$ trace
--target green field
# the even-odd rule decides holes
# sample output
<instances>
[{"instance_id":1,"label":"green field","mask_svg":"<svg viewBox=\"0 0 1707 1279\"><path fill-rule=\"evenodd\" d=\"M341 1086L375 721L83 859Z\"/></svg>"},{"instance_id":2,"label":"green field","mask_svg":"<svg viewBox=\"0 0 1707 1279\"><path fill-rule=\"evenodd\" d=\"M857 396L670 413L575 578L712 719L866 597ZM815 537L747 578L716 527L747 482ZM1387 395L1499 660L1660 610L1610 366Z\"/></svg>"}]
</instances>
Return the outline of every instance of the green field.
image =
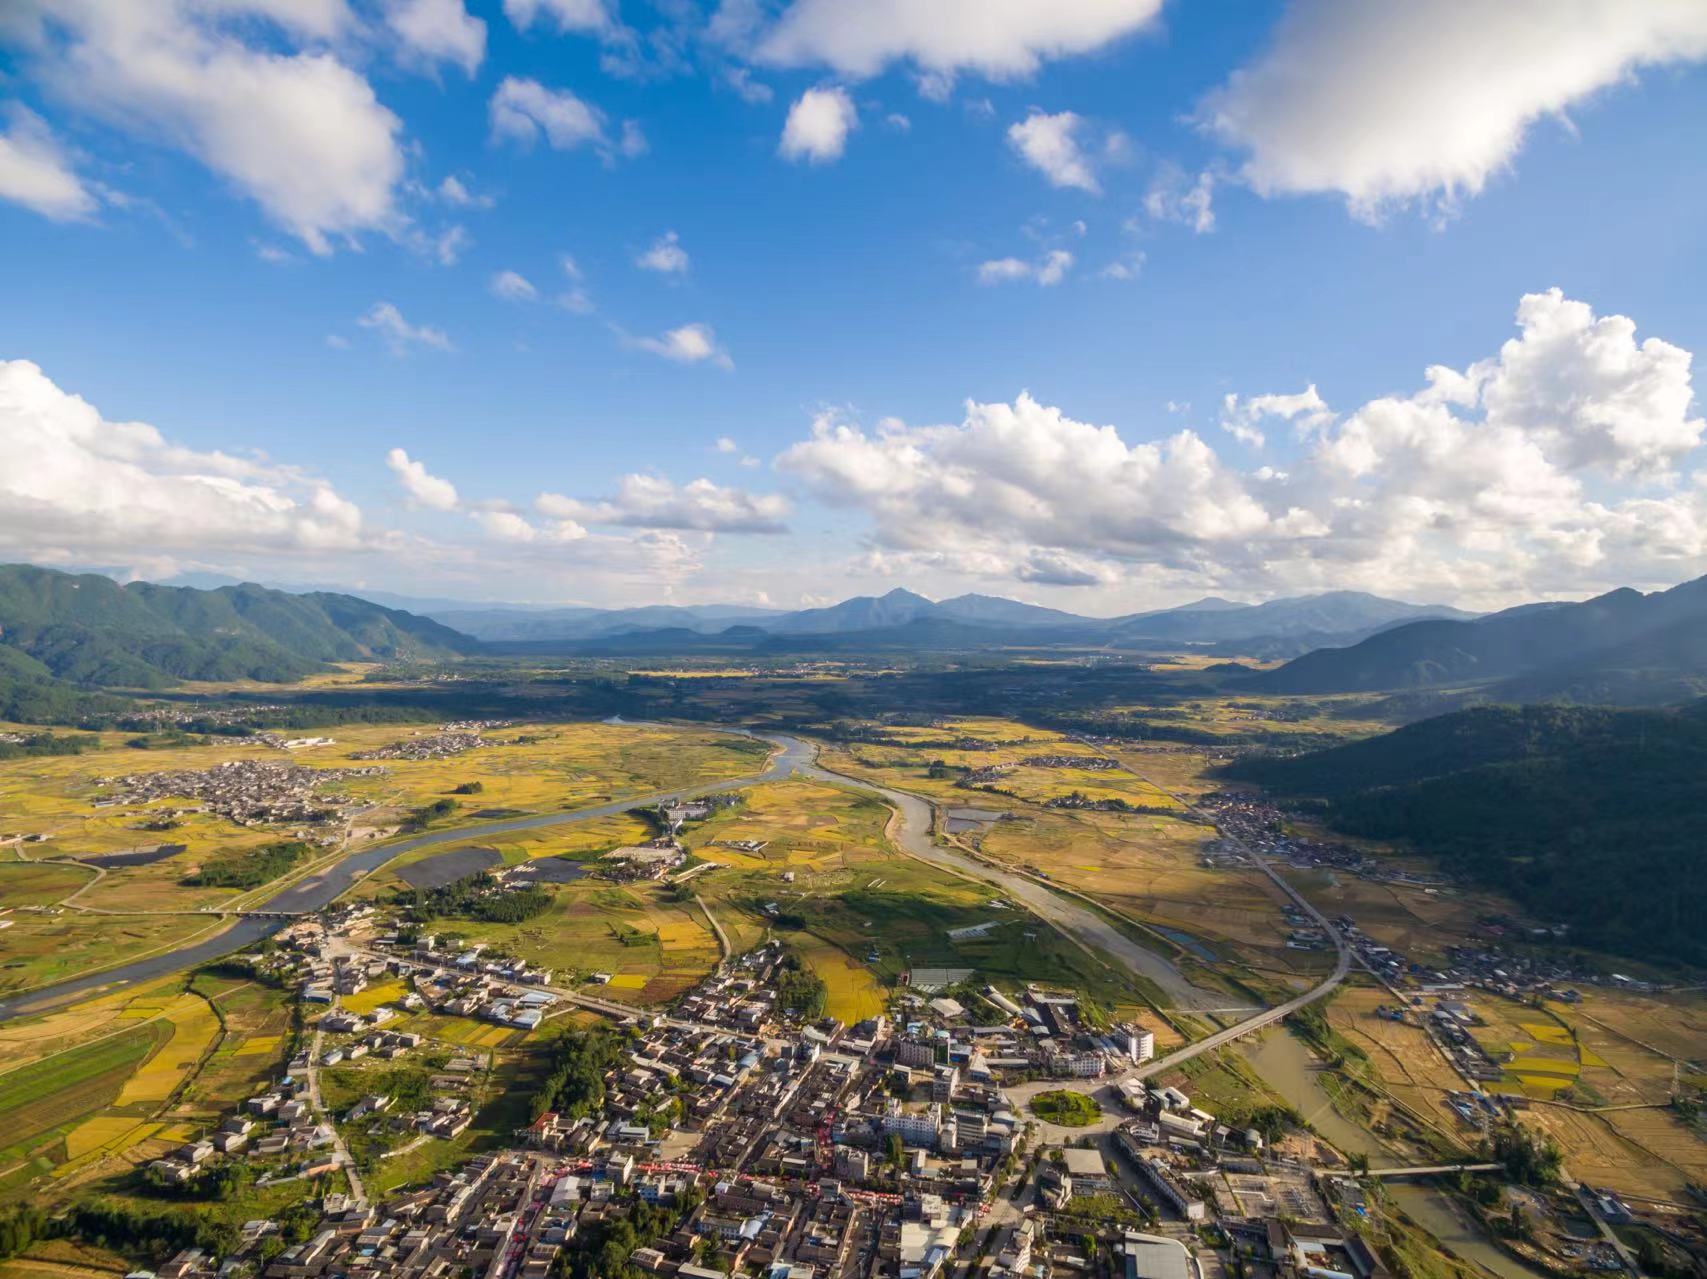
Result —
<instances>
[{"instance_id":1,"label":"green field","mask_svg":"<svg viewBox=\"0 0 1707 1279\"><path fill-rule=\"evenodd\" d=\"M0 1130L5 1144L0 1146L0 1198L34 1174L45 1170L64 1155L61 1140L78 1122L114 1102L130 1078L152 1054L171 1040L172 1027L161 1019L119 1031L96 1042L0 1073Z\"/></svg>"},{"instance_id":2,"label":"green field","mask_svg":"<svg viewBox=\"0 0 1707 1279\"><path fill-rule=\"evenodd\" d=\"M0 861L0 907L21 907L54 904L92 882L97 876L92 868L40 862Z\"/></svg>"}]
</instances>

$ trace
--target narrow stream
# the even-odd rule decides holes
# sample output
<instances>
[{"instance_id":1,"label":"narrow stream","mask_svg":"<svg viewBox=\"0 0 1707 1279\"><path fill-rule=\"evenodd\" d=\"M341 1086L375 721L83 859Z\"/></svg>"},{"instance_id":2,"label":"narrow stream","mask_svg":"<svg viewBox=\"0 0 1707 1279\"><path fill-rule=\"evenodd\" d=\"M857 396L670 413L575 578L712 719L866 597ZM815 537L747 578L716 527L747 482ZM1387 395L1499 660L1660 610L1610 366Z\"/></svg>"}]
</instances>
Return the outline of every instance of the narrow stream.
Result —
<instances>
[{"instance_id":1,"label":"narrow stream","mask_svg":"<svg viewBox=\"0 0 1707 1279\"><path fill-rule=\"evenodd\" d=\"M1321 1080L1322 1066L1303 1042L1289 1031L1275 1028L1258 1040L1246 1042L1238 1048L1269 1087L1301 1113L1318 1134L1344 1152L1366 1154L1376 1166L1393 1159L1376 1137L1335 1110ZM1385 1190L1406 1215L1442 1242L1456 1256L1479 1265L1503 1279L1547 1279L1544 1273L1511 1257L1483 1232L1480 1225L1463 1213L1448 1194L1426 1183L1388 1182Z\"/></svg>"}]
</instances>

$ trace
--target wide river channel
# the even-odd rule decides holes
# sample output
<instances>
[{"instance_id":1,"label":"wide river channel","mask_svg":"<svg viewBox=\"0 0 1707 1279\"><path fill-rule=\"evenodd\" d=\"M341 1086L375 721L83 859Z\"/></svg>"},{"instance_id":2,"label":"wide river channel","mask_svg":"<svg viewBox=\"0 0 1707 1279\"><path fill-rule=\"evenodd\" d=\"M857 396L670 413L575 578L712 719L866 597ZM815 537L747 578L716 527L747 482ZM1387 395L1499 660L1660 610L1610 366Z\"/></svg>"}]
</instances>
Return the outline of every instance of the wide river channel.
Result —
<instances>
[{"instance_id":1,"label":"wide river channel","mask_svg":"<svg viewBox=\"0 0 1707 1279\"><path fill-rule=\"evenodd\" d=\"M509 832L584 822L634 809L800 775L877 794L896 810L898 817L888 833L908 854L951 871L988 882L1047 920L1098 947L1159 986L1177 1006L1202 1008L1225 1002L1225 996L1193 985L1164 957L1139 945L1101 916L1030 879L969 858L933 841L931 805L918 797L829 772L815 764L815 746L786 734L758 734L776 749L763 773L681 791L641 795L593 807L502 820L430 833L354 851L277 893L255 909L292 914L312 913L331 904L365 876L400 855L426 847L476 841ZM152 955L0 1000L0 1022L49 1010L80 998L154 979L237 952L286 927L290 919L245 916L211 936Z\"/></svg>"},{"instance_id":2,"label":"wide river channel","mask_svg":"<svg viewBox=\"0 0 1707 1279\"><path fill-rule=\"evenodd\" d=\"M584 822L640 808L798 775L879 795L898 814L888 833L911 856L947 870L987 882L1053 924L1098 948L1157 985L1178 1008L1209 1008L1225 1003L1225 994L1193 985L1169 960L1137 943L1102 916L1030 878L968 857L933 840L931 804L917 796L821 769L813 744L787 734L756 734L776 748L764 772L681 791L641 795L593 807L535 815L434 832L359 850L283 889L258 909L296 914L313 912L330 905L363 877L400 855L423 848L474 841L508 832ZM0 1000L0 1021L47 1011L75 1000L154 979L237 952L287 926L288 918L244 917L214 935L160 953ZM1276 1028L1242 1049L1263 1078L1338 1148L1383 1159L1387 1154L1372 1135L1335 1112L1318 1078L1320 1066L1295 1036ZM1394 1183L1388 1189L1406 1213L1456 1253L1506 1279L1544 1279L1541 1273L1514 1260L1489 1241L1444 1193L1421 1185Z\"/></svg>"}]
</instances>

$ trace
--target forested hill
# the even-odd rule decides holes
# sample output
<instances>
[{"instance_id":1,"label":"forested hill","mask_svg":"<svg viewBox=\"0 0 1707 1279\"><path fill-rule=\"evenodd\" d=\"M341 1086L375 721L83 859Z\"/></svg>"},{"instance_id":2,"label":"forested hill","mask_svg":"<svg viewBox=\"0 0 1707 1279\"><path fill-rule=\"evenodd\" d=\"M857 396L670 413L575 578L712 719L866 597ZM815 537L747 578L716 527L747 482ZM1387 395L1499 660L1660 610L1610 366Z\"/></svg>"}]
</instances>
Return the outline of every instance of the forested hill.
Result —
<instances>
[{"instance_id":1,"label":"forested hill","mask_svg":"<svg viewBox=\"0 0 1707 1279\"><path fill-rule=\"evenodd\" d=\"M446 657L474 650L476 642L436 622L345 595L327 593L291 594L248 584L205 590L138 583L123 585L101 575L73 575L26 565L0 566L0 644L10 651L0 666L0 677L60 680L88 687L161 689L183 679L289 681L321 670L328 662Z\"/></svg>"},{"instance_id":2,"label":"forested hill","mask_svg":"<svg viewBox=\"0 0 1707 1279\"><path fill-rule=\"evenodd\" d=\"M1686 700L1707 684L1707 577L1649 595L1623 588L1579 603L1527 605L1473 620L1425 620L1388 629L1345 648L1320 648L1248 681L1250 691L1290 694L1399 690L1478 685L1491 700L1512 702L1551 699L1630 705L1659 705Z\"/></svg>"},{"instance_id":3,"label":"forested hill","mask_svg":"<svg viewBox=\"0 0 1707 1279\"><path fill-rule=\"evenodd\" d=\"M1648 959L1707 965L1707 861L1707 702L1676 711L1617 710L1556 706L1482 707L1416 723L1379 737L1291 759L1251 759L1230 767L1229 774L1281 792L1325 800L1330 823L1348 834L1406 842L1453 873L1507 893L1543 922L1568 924L1575 944Z\"/></svg>"}]
</instances>

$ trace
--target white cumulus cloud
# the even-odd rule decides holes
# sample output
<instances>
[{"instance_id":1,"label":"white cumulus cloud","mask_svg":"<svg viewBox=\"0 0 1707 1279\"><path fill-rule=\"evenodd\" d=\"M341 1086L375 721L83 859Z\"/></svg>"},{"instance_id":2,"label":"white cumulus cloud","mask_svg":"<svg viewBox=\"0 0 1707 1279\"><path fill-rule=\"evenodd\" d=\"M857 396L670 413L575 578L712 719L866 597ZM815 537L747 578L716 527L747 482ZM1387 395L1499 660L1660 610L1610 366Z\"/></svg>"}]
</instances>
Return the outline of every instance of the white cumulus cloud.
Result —
<instances>
[{"instance_id":1,"label":"white cumulus cloud","mask_svg":"<svg viewBox=\"0 0 1707 1279\"><path fill-rule=\"evenodd\" d=\"M1010 126L1007 132L1008 143L1026 163L1045 176L1052 185L1098 193L1100 186L1091 161L1079 142L1086 124L1083 117L1071 111L1048 113L1034 109L1025 119Z\"/></svg>"},{"instance_id":2,"label":"white cumulus cloud","mask_svg":"<svg viewBox=\"0 0 1707 1279\"><path fill-rule=\"evenodd\" d=\"M1707 467L1696 466L1707 422L1694 413L1689 352L1651 336L1639 341L1634 324L1551 290L1521 299L1517 333L1493 355L1462 370L1432 365L1412 394L1383 396L1336 416L1313 384L1298 392L1228 398L1221 425L1254 444L1264 420L1288 421L1303 451L1287 469L1240 470L1190 429L1134 440L1112 425L1089 425L1023 394L1011 403L969 403L959 423L924 427L887 422L874 432L827 414L776 463L821 501L862 511L888 571L933 570L1045 583L1265 592L1348 587L1496 606L1545 594L1582 594L1616 585L1659 586L1698 574L1707 550Z\"/></svg>"},{"instance_id":3,"label":"white cumulus cloud","mask_svg":"<svg viewBox=\"0 0 1707 1279\"><path fill-rule=\"evenodd\" d=\"M807 89L789 109L778 150L784 158L795 161L803 160L815 164L834 161L843 154L849 133L859 125L857 111L852 99L845 89L833 86Z\"/></svg>"},{"instance_id":4,"label":"white cumulus cloud","mask_svg":"<svg viewBox=\"0 0 1707 1279\"><path fill-rule=\"evenodd\" d=\"M52 219L64 221L86 217L95 211L98 202L76 173L73 164L44 121L28 109L15 104L6 112L11 126L0 134L0 199L13 201Z\"/></svg>"},{"instance_id":5,"label":"white cumulus cloud","mask_svg":"<svg viewBox=\"0 0 1707 1279\"><path fill-rule=\"evenodd\" d=\"M690 259L686 250L681 246L677 232L670 230L657 237L648 248L636 257L634 264L642 269L668 275L674 274L679 275L687 273L690 267Z\"/></svg>"},{"instance_id":6,"label":"white cumulus cloud","mask_svg":"<svg viewBox=\"0 0 1707 1279\"><path fill-rule=\"evenodd\" d=\"M1388 207L1414 201L1447 209L1513 163L1531 127L1545 116L1560 116L1596 93L1629 81L1644 67L1707 58L1707 6L1694 0L1412 0L1398 5L1361 0L1291 0L1269 48L1201 102L1198 117L1214 134L1246 153L1242 176L1261 194L1339 192L1360 218L1377 219Z\"/></svg>"},{"instance_id":7,"label":"white cumulus cloud","mask_svg":"<svg viewBox=\"0 0 1707 1279\"><path fill-rule=\"evenodd\" d=\"M1031 76L1044 61L1092 52L1151 24L1162 6L1159 0L893 0L793 0L773 24L757 33L756 57L778 65L825 65L844 75L866 79L896 62L909 62L944 83L963 70L1000 80ZM726 15L740 1L724 0Z\"/></svg>"},{"instance_id":8,"label":"white cumulus cloud","mask_svg":"<svg viewBox=\"0 0 1707 1279\"><path fill-rule=\"evenodd\" d=\"M350 19L342 1L286 5L267 0L53 0L18 0L14 29L24 31L29 66L59 100L147 140L185 150L258 204L267 215L318 253L330 252L333 241L371 230L394 231L400 222L395 198L404 170L400 120L379 101L369 81L325 47Z\"/></svg>"},{"instance_id":9,"label":"white cumulus cloud","mask_svg":"<svg viewBox=\"0 0 1707 1279\"><path fill-rule=\"evenodd\" d=\"M472 78L485 57L486 24L469 13L462 0L388 0L384 9L384 20L401 42L407 60L418 60L428 65L447 62L459 67Z\"/></svg>"},{"instance_id":10,"label":"white cumulus cloud","mask_svg":"<svg viewBox=\"0 0 1707 1279\"><path fill-rule=\"evenodd\" d=\"M603 145L606 140L605 118L602 112L567 89L551 89L532 79L508 76L501 83L488 104L492 137L531 146L542 136L553 150L571 150L586 145Z\"/></svg>"},{"instance_id":11,"label":"white cumulus cloud","mask_svg":"<svg viewBox=\"0 0 1707 1279\"><path fill-rule=\"evenodd\" d=\"M36 364L26 360L0 361L0 460L0 546L9 557L53 562L68 557L105 563L146 550L152 555L200 554L213 550L235 554L312 555L357 549L365 542L360 511L326 482L284 466L182 447L146 423L107 420L93 405L56 385Z\"/></svg>"},{"instance_id":12,"label":"white cumulus cloud","mask_svg":"<svg viewBox=\"0 0 1707 1279\"><path fill-rule=\"evenodd\" d=\"M1270 416L1294 423L1301 434L1319 431L1332 422L1333 414L1312 383L1303 391L1295 394L1273 393L1244 397L1229 392L1223 399L1221 426L1239 440L1255 447L1263 447L1267 439L1259 424Z\"/></svg>"},{"instance_id":13,"label":"white cumulus cloud","mask_svg":"<svg viewBox=\"0 0 1707 1279\"><path fill-rule=\"evenodd\" d=\"M733 368L733 363L727 352L718 342L711 326L701 323L689 323L668 331L657 337L636 338L633 344L642 349L679 363L696 363L709 362L726 369Z\"/></svg>"},{"instance_id":14,"label":"white cumulus cloud","mask_svg":"<svg viewBox=\"0 0 1707 1279\"><path fill-rule=\"evenodd\" d=\"M554 493L542 493L534 503L542 515L592 524L705 532L782 533L790 505L781 495L755 494L700 478L679 487L660 475L630 474L622 478L614 495L605 499L581 500Z\"/></svg>"},{"instance_id":15,"label":"white cumulus cloud","mask_svg":"<svg viewBox=\"0 0 1707 1279\"><path fill-rule=\"evenodd\" d=\"M446 351L452 350L452 344L447 334L441 329L427 325L414 325L407 321L397 306L387 300L376 303L357 320L358 324L379 334L394 355L402 356L412 347L426 347Z\"/></svg>"},{"instance_id":16,"label":"white cumulus cloud","mask_svg":"<svg viewBox=\"0 0 1707 1279\"><path fill-rule=\"evenodd\" d=\"M1208 171L1201 172L1194 180L1189 180L1174 166L1163 166L1154 177L1144 199L1144 209L1150 218L1189 227L1195 234L1205 234L1215 230L1215 215L1213 205L1214 176Z\"/></svg>"},{"instance_id":17,"label":"white cumulus cloud","mask_svg":"<svg viewBox=\"0 0 1707 1279\"><path fill-rule=\"evenodd\" d=\"M1054 286L1064 280L1074 263L1074 255L1067 250L1055 249L1046 252L1035 260L1007 257L984 261L977 267L977 278L980 283L988 285L1016 282L1031 282L1044 287Z\"/></svg>"},{"instance_id":18,"label":"white cumulus cloud","mask_svg":"<svg viewBox=\"0 0 1707 1279\"><path fill-rule=\"evenodd\" d=\"M422 507L438 510L455 510L459 501L457 490L452 483L430 473L421 461L413 459L402 447L394 447L387 453L387 466L392 470L411 502Z\"/></svg>"},{"instance_id":19,"label":"white cumulus cloud","mask_svg":"<svg viewBox=\"0 0 1707 1279\"><path fill-rule=\"evenodd\" d=\"M489 286L491 293L502 299L512 301L531 301L538 296L537 290L533 284L519 273L513 270L502 270L493 276Z\"/></svg>"},{"instance_id":20,"label":"white cumulus cloud","mask_svg":"<svg viewBox=\"0 0 1707 1279\"><path fill-rule=\"evenodd\" d=\"M615 25L611 12L603 0L504 0L504 13L519 30L527 31L537 22L547 21L561 32L597 34L611 30Z\"/></svg>"}]
</instances>

